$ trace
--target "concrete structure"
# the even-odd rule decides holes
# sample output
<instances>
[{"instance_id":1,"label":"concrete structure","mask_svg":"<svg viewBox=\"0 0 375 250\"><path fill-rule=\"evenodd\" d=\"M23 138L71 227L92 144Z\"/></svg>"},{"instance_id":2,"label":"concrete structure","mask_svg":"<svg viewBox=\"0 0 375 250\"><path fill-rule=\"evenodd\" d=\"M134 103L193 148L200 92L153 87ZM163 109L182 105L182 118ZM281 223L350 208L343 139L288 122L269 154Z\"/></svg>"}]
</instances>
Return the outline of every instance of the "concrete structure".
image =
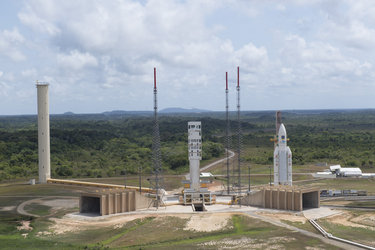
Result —
<instances>
[{"instance_id":1,"label":"concrete structure","mask_svg":"<svg viewBox=\"0 0 375 250\"><path fill-rule=\"evenodd\" d=\"M200 172L200 161L202 158L202 151L201 128L201 122L199 121L191 121L193 122L188 122L188 151L189 157L190 179L190 188L196 191L199 191L200 187L200 178L199 180Z\"/></svg>"},{"instance_id":2,"label":"concrete structure","mask_svg":"<svg viewBox=\"0 0 375 250\"><path fill-rule=\"evenodd\" d=\"M336 174L329 172L319 172L311 174L314 176L312 177L319 178L336 178Z\"/></svg>"},{"instance_id":3,"label":"concrete structure","mask_svg":"<svg viewBox=\"0 0 375 250\"><path fill-rule=\"evenodd\" d=\"M290 149L287 145L287 140L288 140L284 124L280 124L280 128L278 133L277 144L274 151L274 186L281 185L287 185L292 186L292 154Z\"/></svg>"},{"instance_id":4,"label":"concrete structure","mask_svg":"<svg viewBox=\"0 0 375 250\"><path fill-rule=\"evenodd\" d=\"M340 168L338 171L338 175L344 177L360 177L362 176L362 172L360 168Z\"/></svg>"},{"instance_id":5,"label":"concrete structure","mask_svg":"<svg viewBox=\"0 0 375 250\"><path fill-rule=\"evenodd\" d=\"M342 168L341 165L334 165L329 167L331 168L329 169L332 174L336 174L337 176L346 177L358 177L362 176L362 172L360 168Z\"/></svg>"},{"instance_id":6,"label":"concrete structure","mask_svg":"<svg viewBox=\"0 0 375 250\"><path fill-rule=\"evenodd\" d=\"M94 213L100 215L107 215L127 212L134 211L138 209L147 208L153 203L153 199L147 197L135 191L111 191L113 190L99 193L85 193L81 194L79 206L80 206L80 213Z\"/></svg>"},{"instance_id":7,"label":"concrete structure","mask_svg":"<svg viewBox=\"0 0 375 250\"><path fill-rule=\"evenodd\" d=\"M285 210L300 211L310 208L316 208L320 207L320 192L318 188L303 188L301 187L280 186L276 187L267 187L255 192L250 193L249 195L244 197L241 201L241 203L246 205L257 206L265 208Z\"/></svg>"},{"instance_id":8,"label":"concrete structure","mask_svg":"<svg viewBox=\"0 0 375 250\"><path fill-rule=\"evenodd\" d=\"M189 204L197 205L197 207L204 207L204 204L212 204L212 197L210 192L208 191L207 186L208 181L200 181L200 161L202 158L202 150L201 127L201 121L192 121L188 123L188 150L189 160L190 176L190 180L183 181L184 186L183 201L185 205L191 205Z\"/></svg>"},{"instance_id":9,"label":"concrete structure","mask_svg":"<svg viewBox=\"0 0 375 250\"><path fill-rule=\"evenodd\" d=\"M362 170L359 168L343 168L339 165L330 166L330 169L328 169L323 172L318 172L312 175L315 177L320 178L327 178L346 177L355 177L370 178L375 177L375 173L362 173Z\"/></svg>"},{"instance_id":10,"label":"concrete structure","mask_svg":"<svg viewBox=\"0 0 375 250\"><path fill-rule=\"evenodd\" d=\"M50 138L49 115L49 105L48 90L49 84L41 83L37 83L37 96L38 102L37 100L38 106L38 153L39 165L38 163L39 169L39 183L46 183L50 176L51 171L50 168Z\"/></svg>"}]
</instances>

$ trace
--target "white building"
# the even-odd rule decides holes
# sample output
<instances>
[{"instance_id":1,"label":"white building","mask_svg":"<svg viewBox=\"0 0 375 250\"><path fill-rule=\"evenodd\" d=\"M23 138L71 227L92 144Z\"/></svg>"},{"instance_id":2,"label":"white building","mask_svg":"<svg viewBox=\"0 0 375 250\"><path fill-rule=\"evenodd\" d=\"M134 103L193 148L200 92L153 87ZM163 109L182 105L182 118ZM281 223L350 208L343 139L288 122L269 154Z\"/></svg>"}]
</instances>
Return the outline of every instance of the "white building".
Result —
<instances>
[{"instance_id":1,"label":"white building","mask_svg":"<svg viewBox=\"0 0 375 250\"><path fill-rule=\"evenodd\" d=\"M327 178L346 177L355 177L370 178L375 177L375 173L362 173L362 170L359 168L342 168L341 165L332 165L329 170L327 170L324 172L318 172L312 175L315 177L322 178Z\"/></svg>"},{"instance_id":2,"label":"white building","mask_svg":"<svg viewBox=\"0 0 375 250\"><path fill-rule=\"evenodd\" d=\"M339 169L338 170L337 175L339 175L345 177L358 177L362 176L362 172L360 168L341 168Z\"/></svg>"}]
</instances>

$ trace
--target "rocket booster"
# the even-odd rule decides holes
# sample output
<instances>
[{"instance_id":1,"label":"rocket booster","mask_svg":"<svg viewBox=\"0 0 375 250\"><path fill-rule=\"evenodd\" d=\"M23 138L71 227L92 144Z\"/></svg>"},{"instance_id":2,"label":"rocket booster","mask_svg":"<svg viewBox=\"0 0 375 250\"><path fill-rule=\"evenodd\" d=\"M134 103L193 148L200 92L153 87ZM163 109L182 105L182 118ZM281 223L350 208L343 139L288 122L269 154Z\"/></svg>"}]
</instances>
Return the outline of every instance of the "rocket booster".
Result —
<instances>
[{"instance_id":1,"label":"rocket booster","mask_svg":"<svg viewBox=\"0 0 375 250\"><path fill-rule=\"evenodd\" d=\"M288 140L286 130L284 124L281 124L278 132L277 141L277 145L274 152L274 186L281 185L292 185L292 154L290 149L287 145Z\"/></svg>"}]
</instances>

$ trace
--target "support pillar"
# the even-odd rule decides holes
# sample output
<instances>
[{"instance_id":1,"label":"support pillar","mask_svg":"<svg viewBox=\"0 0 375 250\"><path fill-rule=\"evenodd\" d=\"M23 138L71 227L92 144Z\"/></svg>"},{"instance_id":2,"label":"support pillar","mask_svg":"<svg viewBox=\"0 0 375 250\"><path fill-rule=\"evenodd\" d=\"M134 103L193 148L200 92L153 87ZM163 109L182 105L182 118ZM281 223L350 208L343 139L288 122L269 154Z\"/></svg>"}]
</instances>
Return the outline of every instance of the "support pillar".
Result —
<instances>
[{"instance_id":1,"label":"support pillar","mask_svg":"<svg viewBox=\"0 0 375 250\"><path fill-rule=\"evenodd\" d=\"M49 84L43 84L37 83L36 88L37 86L37 92L38 114L38 158L39 164L38 162L39 172L39 183L47 183L47 179L50 179L50 136L49 113L49 107L48 88Z\"/></svg>"}]
</instances>

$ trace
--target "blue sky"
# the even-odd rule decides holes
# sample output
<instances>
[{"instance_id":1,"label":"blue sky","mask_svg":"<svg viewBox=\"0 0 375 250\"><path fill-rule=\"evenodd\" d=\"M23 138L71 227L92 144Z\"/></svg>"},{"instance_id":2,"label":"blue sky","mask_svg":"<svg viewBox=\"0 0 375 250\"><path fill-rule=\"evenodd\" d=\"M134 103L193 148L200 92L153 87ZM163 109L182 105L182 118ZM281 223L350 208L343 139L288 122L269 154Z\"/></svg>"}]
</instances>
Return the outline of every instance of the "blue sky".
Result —
<instances>
[{"instance_id":1,"label":"blue sky","mask_svg":"<svg viewBox=\"0 0 375 250\"><path fill-rule=\"evenodd\" d=\"M365 0L265 0L180 1L166 0L154 0L134 1L128 0L106 1L84 0L73 1L35 0L23 1L1 0L0 5L0 115L36 114L36 80L50 82L50 113L60 113L71 111L77 113L93 113L114 110L152 110L153 67L157 67L159 98L159 108L176 107L221 110L225 109L225 71L229 72L231 109L235 109L235 93L236 67L240 66L241 92L241 105L243 110L370 108L375 108L375 72L373 68L375 63L375 1Z\"/></svg>"}]
</instances>

